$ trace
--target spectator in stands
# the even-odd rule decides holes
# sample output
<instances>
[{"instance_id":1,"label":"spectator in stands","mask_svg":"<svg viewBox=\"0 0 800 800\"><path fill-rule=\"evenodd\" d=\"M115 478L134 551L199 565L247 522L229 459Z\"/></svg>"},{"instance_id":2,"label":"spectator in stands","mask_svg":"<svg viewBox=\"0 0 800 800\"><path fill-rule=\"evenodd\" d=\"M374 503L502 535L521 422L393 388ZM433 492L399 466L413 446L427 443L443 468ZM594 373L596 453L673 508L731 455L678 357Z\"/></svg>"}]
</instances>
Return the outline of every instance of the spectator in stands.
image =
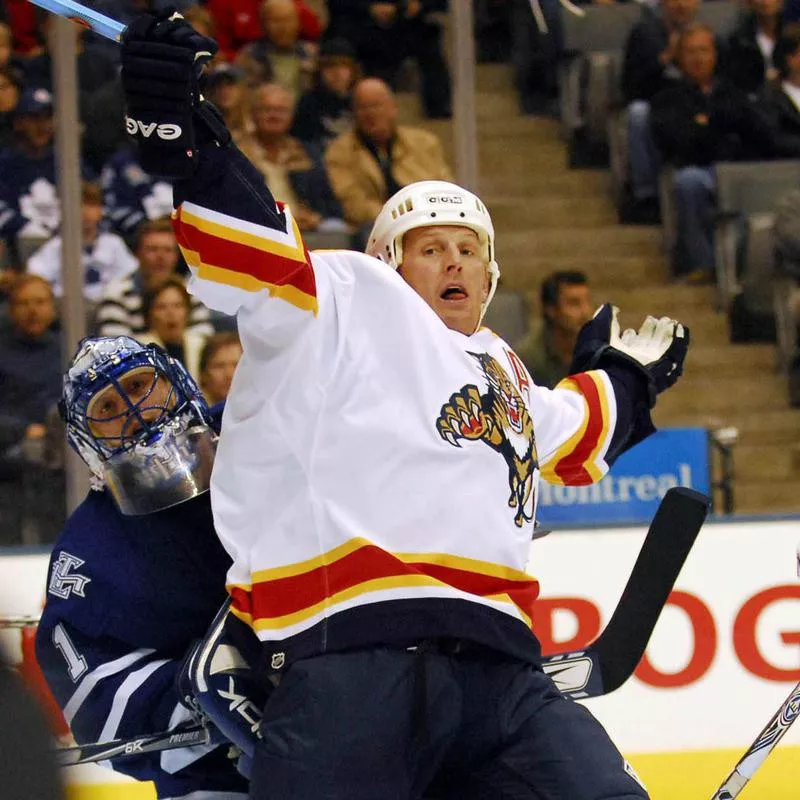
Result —
<instances>
[{"instance_id":1,"label":"spectator in stands","mask_svg":"<svg viewBox=\"0 0 800 800\"><path fill-rule=\"evenodd\" d=\"M236 367L242 355L242 348L238 333L230 331L211 335L206 341L200 356L199 368L200 372L199 384L210 407L227 399Z\"/></svg>"},{"instance_id":2,"label":"spectator in stands","mask_svg":"<svg viewBox=\"0 0 800 800\"><path fill-rule=\"evenodd\" d=\"M244 46L261 38L264 34L260 13L262 0L208 0L206 6L214 21L215 32L220 51L227 60L233 60ZM299 15L300 30L299 37L305 41L317 41L321 35L323 29L320 19L308 5L300 0L293 0Z\"/></svg>"},{"instance_id":3,"label":"spectator in stands","mask_svg":"<svg viewBox=\"0 0 800 800\"><path fill-rule=\"evenodd\" d=\"M41 240L52 235L60 223L60 207L56 185L56 169L53 142L54 128L52 95L45 89L26 89L18 101L14 119L15 145L0 154L0 236L19 246L18 238ZM92 180L91 170L82 162L81 171L84 180ZM22 254L18 260L26 260Z\"/></svg>"},{"instance_id":4,"label":"spectator in stands","mask_svg":"<svg viewBox=\"0 0 800 800\"><path fill-rule=\"evenodd\" d=\"M350 130L353 124L351 102L352 88L359 75L359 68L352 46L345 39L330 39L322 42L319 53L318 66L313 88L303 94L296 107L292 134L306 144L323 153L336 136Z\"/></svg>"},{"instance_id":5,"label":"spectator in stands","mask_svg":"<svg viewBox=\"0 0 800 800\"><path fill-rule=\"evenodd\" d=\"M197 381L200 377L200 356L206 341L206 335L188 329L189 316L191 312L191 298L182 280L176 276L172 276L156 287L144 293L142 299L142 312L148 330L136 337L142 342L158 344L172 356L182 363Z\"/></svg>"},{"instance_id":6,"label":"spectator in stands","mask_svg":"<svg viewBox=\"0 0 800 800\"><path fill-rule=\"evenodd\" d=\"M301 231L314 231L318 229L345 229L341 209L329 185L326 171L321 160L314 160L301 142L289 134L293 120L293 99L291 93L277 83L267 83L254 90L251 102L251 109L254 126L253 133L240 138L239 146L264 177L274 197L289 206Z\"/></svg>"},{"instance_id":7,"label":"spectator in stands","mask_svg":"<svg viewBox=\"0 0 800 800\"><path fill-rule=\"evenodd\" d=\"M5 22L0 22L0 67L5 67L10 64L13 54L13 37L11 29Z\"/></svg>"},{"instance_id":8,"label":"spectator in stands","mask_svg":"<svg viewBox=\"0 0 800 800\"><path fill-rule=\"evenodd\" d=\"M153 178L141 168L136 149L126 145L114 154L106 163L101 174L101 182L104 193L107 219L114 231L131 243L135 239L137 229L143 221L157 219L170 215L173 207L173 194L171 185L167 180Z\"/></svg>"},{"instance_id":9,"label":"spectator in stands","mask_svg":"<svg viewBox=\"0 0 800 800\"><path fill-rule=\"evenodd\" d=\"M387 199L402 187L419 180L452 180L451 172L445 160L439 139L429 131L397 124L398 108L393 92L385 82L376 78L365 78L358 82L353 91L354 130L340 135L329 146L325 158L331 185L343 208L346 221L361 229L363 244L374 220Z\"/></svg>"},{"instance_id":10,"label":"spectator in stands","mask_svg":"<svg viewBox=\"0 0 800 800\"><path fill-rule=\"evenodd\" d=\"M0 477L15 477L23 465L39 458L46 432L45 421L48 411L59 401L61 390L61 364L60 339L52 329L56 317L54 296L48 282L37 275L21 275L12 287L9 299L10 327L0 330Z\"/></svg>"},{"instance_id":11,"label":"spectator in stands","mask_svg":"<svg viewBox=\"0 0 800 800\"><path fill-rule=\"evenodd\" d=\"M443 53L441 26L435 14L447 9L447 0L390 0L386 2L372 2L368 0L329 0L328 5L330 15L329 36L342 36L354 44L358 59L366 75L379 77L392 87L396 87L400 71L405 60L412 57L419 66L421 99L425 115L430 119L449 118L451 114L451 85L449 69Z\"/></svg>"},{"instance_id":12,"label":"spectator in stands","mask_svg":"<svg viewBox=\"0 0 800 800\"><path fill-rule=\"evenodd\" d=\"M206 93L208 97L220 111L229 130L234 139L238 141L243 135L253 133L253 124L249 106L247 90L243 80L243 71L239 66L225 62L218 64L207 74L206 83Z\"/></svg>"},{"instance_id":13,"label":"spectator in stands","mask_svg":"<svg viewBox=\"0 0 800 800\"><path fill-rule=\"evenodd\" d=\"M20 96L20 85L16 71L6 66L0 66L0 149L10 147L14 141L14 120L15 112Z\"/></svg>"},{"instance_id":14,"label":"spectator in stands","mask_svg":"<svg viewBox=\"0 0 800 800\"><path fill-rule=\"evenodd\" d=\"M780 157L789 158L800 158L800 26L792 23L785 28L775 47L774 54L774 62L779 74L779 81L769 87L766 94L766 102L775 138L775 154Z\"/></svg>"},{"instance_id":15,"label":"spectator in stands","mask_svg":"<svg viewBox=\"0 0 800 800\"><path fill-rule=\"evenodd\" d=\"M622 91L627 110L628 149L631 207L623 212L623 221L637 223L654 224L659 220L658 195L658 175L661 166L657 149L653 142L650 125L650 102L657 93L679 78L680 74L676 61L677 43L681 33L696 17L699 0L662 0L659 11L644 6L641 20L631 31L626 44L622 72Z\"/></svg>"},{"instance_id":16,"label":"spectator in stands","mask_svg":"<svg viewBox=\"0 0 800 800\"><path fill-rule=\"evenodd\" d=\"M578 333L582 327L591 317L593 311L588 280L582 271L555 271L543 281L540 288L540 297L542 314L525 337L515 346L515 350L522 360L537 385L552 388L568 375Z\"/></svg>"},{"instance_id":17,"label":"spectator in stands","mask_svg":"<svg viewBox=\"0 0 800 800\"><path fill-rule=\"evenodd\" d=\"M718 161L754 160L771 157L774 147L772 134L765 117L744 93L723 78L716 77L717 50L713 31L703 24L694 23L683 32L678 43L678 60L683 77L676 85L661 92L653 98L651 116L653 135L664 161L676 168L674 186L677 223L676 249L673 258L674 273L692 282L709 282L713 280L715 259L713 242L715 181L713 165Z\"/></svg>"},{"instance_id":18,"label":"spectator in stands","mask_svg":"<svg viewBox=\"0 0 800 800\"><path fill-rule=\"evenodd\" d=\"M88 97L103 86L114 81L117 76L115 64L100 50L84 47L84 29L79 29L76 46L76 62L78 77L79 102L82 110ZM53 14L37 8L37 17L40 35L44 50L36 56L26 59L23 63L25 85L34 88L46 88L50 93L54 91L53 79L52 39L54 32Z\"/></svg>"},{"instance_id":19,"label":"spectator in stands","mask_svg":"<svg viewBox=\"0 0 800 800\"><path fill-rule=\"evenodd\" d=\"M37 26L37 8L27 0L4 0L3 6L5 13L5 20L9 25L13 33L14 49L15 54L22 57L31 57L42 51L42 45Z\"/></svg>"},{"instance_id":20,"label":"spectator in stands","mask_svg":"<svg viewBox=\"0 0 800 800\"><path fill-rule=\"evenodd\" d=\"M300 39L300 18L294 0L263 0L261 7L261 17L265 35L242 48L235 61L245 70L245 82L252 87L269 80L278 83L290 91L295 99L309 86L315 66L314 49Z\"/></svg>"},{"instance_id":21,"label":"spectator in stands","mask_svg":"<svg viewBox=\"0 0 800 800\"><path fill-rule=\"evenodd\" d=\"M556 0L540 0L539 6L547 30L540 29L540 23L531 12L531 0L511 0L511 59L514 70L515 84L519 99L520 109L523 114L553 116L557 114L558 98L558 69L563 47L562 41L561 4Z\"/></svg>"},{"instance_id":22,"label":"spectator in stands","mask_svg":"<svg viewBox=\"0 0 800 800\"><path fill-rule=\"evenodd\" d=\"M9 25L4 22L0 22L0 68L9 68L16 73L15 81L21 82L22 72L22 59L18 56L14 54L13 44L14 44L12 31Z\"/></svg>"},{"instance_id":23,"label":"spectator in stands","mask_svg":"<svg viewBox=\"0 0 800 800\"><path fill-rule=\"evenodd\" d=\"M773 52L783 26L782 14L783 0L748 0L747 5L748 10L743 13L736 27L730 36L723 54L721 69L729 80L741 90L754 97L763 91L768 81L774 81L778 76L774 63Z\"/></svg>"},{"instance_id":24,"label":"spectator in stands","mask_svg":"<svg viewBox=\"0 0 800 800\"><path fill-rule=\"evenodd\" d=\"M175 276L179 261L179 252L169 217L143 222L139 229L136 253L139 264L138 270L128 277L112 282L106 289L97 312L96 325L99 335L106 336L131 335L135 337L147 330L142 307L143 296L146 291L155 289L169 278ZM208 309L192 296L188 328L198 333L207 335L213 332Z\"/></svg>"},{"instance_id":25,"label":"spectator in stands","mask_svg":"<svg viewBox=\"0 0 800 800\"><path fill-rule=\"evenodd\" d=\"M84 298L92 305L99 302L108 283L126 277L136 270L138 263L121 238L113 233L101 231L100 226L103 219L103 193L99 184L92 182L83 182L81 189L81 211L82 261L84 269ZM27 265L28 272L45 278L50 284L57 298L62 297L62 238L57 234L31 256Z\"/></svg>"}]
</instances>

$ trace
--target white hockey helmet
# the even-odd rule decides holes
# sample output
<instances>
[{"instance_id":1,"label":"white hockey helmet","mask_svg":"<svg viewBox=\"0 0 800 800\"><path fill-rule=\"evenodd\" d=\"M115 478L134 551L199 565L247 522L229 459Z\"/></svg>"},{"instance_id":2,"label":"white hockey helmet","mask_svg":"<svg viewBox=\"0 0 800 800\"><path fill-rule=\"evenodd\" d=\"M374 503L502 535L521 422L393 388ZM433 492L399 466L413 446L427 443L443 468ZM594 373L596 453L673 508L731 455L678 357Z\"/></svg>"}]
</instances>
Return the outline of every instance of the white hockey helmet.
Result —
<instances>
[{"instance_id":1,"label":"white hockey helmet","mask_svg":"<svg viewBox=\"0 0 800 800\"><path fill-rule=\"evenodd\" d=\"M487 208L477 196L456 184L444 181L419 181L402 188L387 201L376 219L369 237L366 253L386 263L396 270L401 267L403 259L403 236L409 231L417 228L441 225L464 226L474 231L478 237L489 272L489 291L481 307L479 326L494 295L500 275L500 270L495 258L494 228Z\"/></svg>"}]
</instances>

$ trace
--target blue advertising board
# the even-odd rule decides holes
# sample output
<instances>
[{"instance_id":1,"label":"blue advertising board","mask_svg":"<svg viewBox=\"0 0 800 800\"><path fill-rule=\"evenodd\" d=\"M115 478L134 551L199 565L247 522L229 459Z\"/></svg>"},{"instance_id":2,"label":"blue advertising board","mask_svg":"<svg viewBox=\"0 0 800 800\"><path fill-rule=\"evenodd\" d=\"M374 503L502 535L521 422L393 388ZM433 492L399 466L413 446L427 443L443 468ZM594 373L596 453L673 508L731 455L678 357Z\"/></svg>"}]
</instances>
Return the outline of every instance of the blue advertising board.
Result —
<instances>
[{"instance_id":1,"label":"blue advertising board","mask_svg":"<svg viewBox=\"0 0 800 800\"><path fill-rule=\"evenodd\" d=\"M674 486L684 486L710 494L710 465L708 431L703 428L667 428L657 432L625 453L617 460L608 474L596 484L578 487L558 486L540 481L537 519L543 527L594 524L649 522L667 490Z\"/></svg>"}]
</instances>

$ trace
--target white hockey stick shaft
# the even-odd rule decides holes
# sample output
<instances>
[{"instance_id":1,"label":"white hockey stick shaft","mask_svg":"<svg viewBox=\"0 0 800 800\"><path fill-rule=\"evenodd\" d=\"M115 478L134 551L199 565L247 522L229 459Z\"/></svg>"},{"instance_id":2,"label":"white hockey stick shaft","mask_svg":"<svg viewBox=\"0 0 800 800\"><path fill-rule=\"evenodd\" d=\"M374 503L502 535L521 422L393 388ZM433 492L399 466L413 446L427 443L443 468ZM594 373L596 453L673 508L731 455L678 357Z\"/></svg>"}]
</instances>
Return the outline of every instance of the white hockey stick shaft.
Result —
<instances>
[{"instance_id":1,"label":"white hockey stick shaft","mask_svg":"<svg viewBox=\"0 0 800 800\"><path fill-rule=\"evenodd\" d=\"M121 23L74 0L30 0L33 4L85 27L106 38L119 42L126 26Z\"/></svg>"},{"instance_id":2,"label":"white hockey stick shaft","mask_svg":"<svg viewBox=\"0 0 800 800\"><path fill-rule=\"evenodd\" d=\"M714 795L712 800L732 800L737 797L746 784L776 746L800 714L800 683L798 683L738 763L733 771L723 783Z\"/></svg>"}]
</instances>

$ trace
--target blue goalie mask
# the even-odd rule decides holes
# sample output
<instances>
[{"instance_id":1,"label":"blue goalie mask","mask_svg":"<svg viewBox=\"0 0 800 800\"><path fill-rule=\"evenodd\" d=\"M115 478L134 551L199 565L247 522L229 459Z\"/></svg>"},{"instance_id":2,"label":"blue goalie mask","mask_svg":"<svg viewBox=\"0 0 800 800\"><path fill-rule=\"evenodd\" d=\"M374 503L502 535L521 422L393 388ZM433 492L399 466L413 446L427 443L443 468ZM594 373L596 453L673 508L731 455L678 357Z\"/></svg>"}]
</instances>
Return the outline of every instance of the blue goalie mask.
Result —
<instances>
[{"instance_id":1,"label":"blue goalie mask","mask_svg":"<svg viewBox=\"0 0 800 800\"><path fill-rule=\"evenodd\" d=\"M123 514L150 513L182 502L208 490L217 437L211 428L208 407L197 385L184 367L155 344L142 344L130 337L89 337L82 341L64 378L61 412L66 425L68 441L90 468L96 480L106 485Z\"/></svg>"}]
</instances>

